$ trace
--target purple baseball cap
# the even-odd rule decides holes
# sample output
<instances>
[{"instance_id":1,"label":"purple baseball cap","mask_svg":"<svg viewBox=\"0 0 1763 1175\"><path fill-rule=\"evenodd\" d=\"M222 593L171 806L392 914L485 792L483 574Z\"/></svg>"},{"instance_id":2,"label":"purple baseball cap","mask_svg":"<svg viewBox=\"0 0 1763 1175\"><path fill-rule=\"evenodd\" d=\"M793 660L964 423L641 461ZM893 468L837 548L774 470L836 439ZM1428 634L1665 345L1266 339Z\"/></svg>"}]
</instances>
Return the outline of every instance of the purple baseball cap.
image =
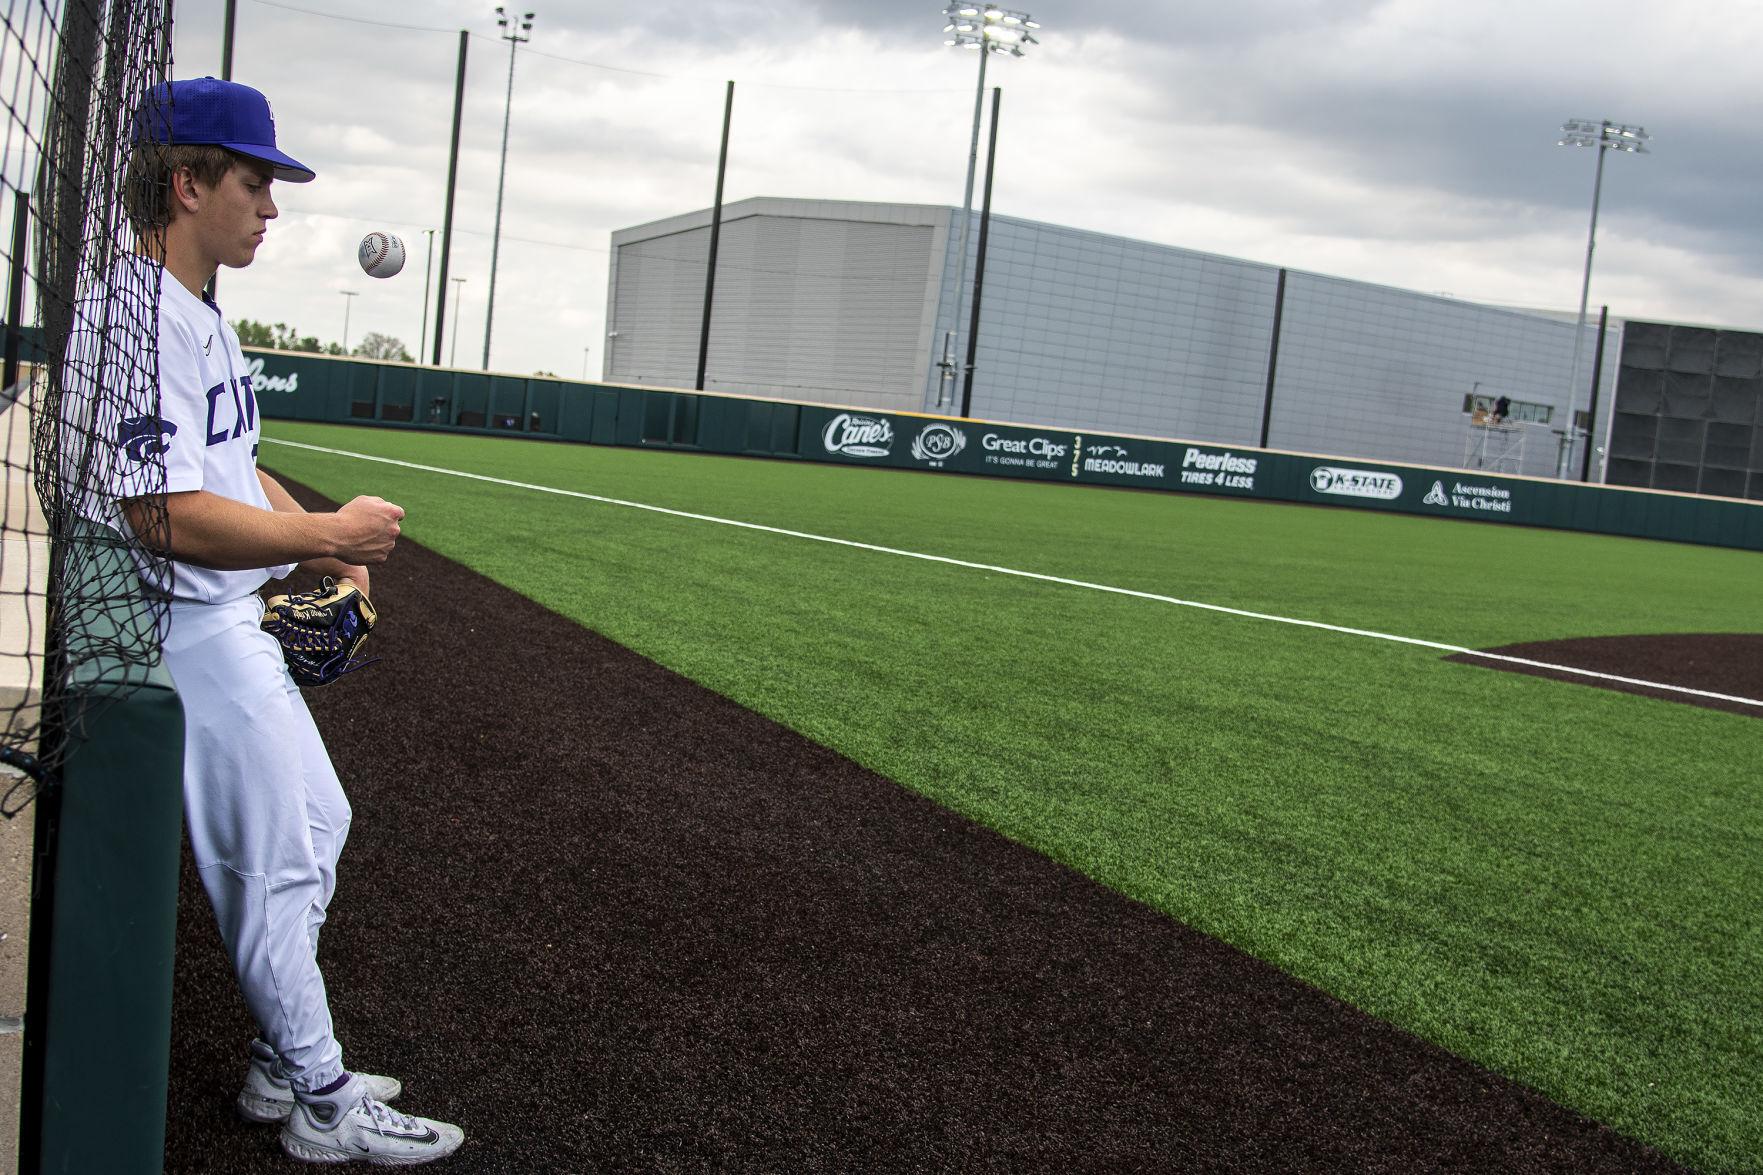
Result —
<instances>
[{"instance_id":1,"label":"purple baseball cap","mask_svg":"<svg viewBox=\"0 0 1763 1175\"><path fill-rule=\"evenodd\" d=\"M315 171L277 149L273 116L267 98L259 91L238 83L207 77L167 82L151 87L133 114L134 140L180 145L214 145L272 165L274 178L289 182L308 182L315 178Z\"/></svg>"}]
</instances>

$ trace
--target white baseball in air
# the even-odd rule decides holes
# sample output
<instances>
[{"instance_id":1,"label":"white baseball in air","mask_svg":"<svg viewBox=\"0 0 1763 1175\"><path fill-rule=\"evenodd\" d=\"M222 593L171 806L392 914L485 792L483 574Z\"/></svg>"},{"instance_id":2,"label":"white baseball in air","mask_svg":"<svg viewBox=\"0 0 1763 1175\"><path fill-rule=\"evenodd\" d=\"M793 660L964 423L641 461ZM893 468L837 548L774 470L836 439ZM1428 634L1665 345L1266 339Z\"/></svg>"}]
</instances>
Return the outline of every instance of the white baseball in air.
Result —
<instances>
[{"instance_id":1,"label":"white baseball in air","mask_svg":"<svg viewBox=\"0 0 1763 1175\"><path fill-rule=\"evenodd\" d=\"M399 273L403 267L406 259L406 250L403 242L398 236L382 231L374 231L363 238L358 251L358 259L363 270L369 275L376 278L389 278Z\"/></svg>"}]
</instances>

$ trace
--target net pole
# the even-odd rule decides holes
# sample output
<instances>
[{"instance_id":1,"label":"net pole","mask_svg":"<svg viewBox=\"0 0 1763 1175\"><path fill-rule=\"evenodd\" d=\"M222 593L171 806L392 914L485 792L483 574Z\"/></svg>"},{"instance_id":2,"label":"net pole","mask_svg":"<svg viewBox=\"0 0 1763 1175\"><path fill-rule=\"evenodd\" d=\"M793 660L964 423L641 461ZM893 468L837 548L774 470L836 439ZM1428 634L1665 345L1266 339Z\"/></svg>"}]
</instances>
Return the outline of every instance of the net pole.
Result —
<instances>
[{"instance_id":1,"label":"net pole","mask_svg":"<svg viewBox=\"0 0 1763 1175\"><path fill-rule=\"evenodd\" d=\"M15 190L11 264L8 287L7 327L5 339L4 370L0 380L0 391L11 394L19 379L21 337L24 314L24 284L30 213L30 197L28 193Z\"/></svg>"}]
</instances>

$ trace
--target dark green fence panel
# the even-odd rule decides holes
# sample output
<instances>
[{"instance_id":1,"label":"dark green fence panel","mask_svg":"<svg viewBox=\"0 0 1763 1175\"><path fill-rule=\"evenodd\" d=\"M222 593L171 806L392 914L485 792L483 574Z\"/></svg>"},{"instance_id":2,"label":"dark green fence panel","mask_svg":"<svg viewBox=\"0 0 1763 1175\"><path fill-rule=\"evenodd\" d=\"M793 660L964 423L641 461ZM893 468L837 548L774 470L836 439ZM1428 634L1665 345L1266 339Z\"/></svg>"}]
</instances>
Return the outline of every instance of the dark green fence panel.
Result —
<instances>
[{"instance_id":1,"label":"dark green fence panel","mask_svg":"<svg viewBox=\"0 0 1763 1175\"><path fill-rule=\"evenodd\" d=\"M467 428L483 428L488 427L491 380L489 376L477 373L454 372L453 378L451 423Z\"/></svg>"},{"instance_id":2,"label":"dark green fence panel","mask_svg":"<svg viewBox=\"0 0 1763 1175\"><path fill-rule=\"evenodd\" d=\"M554 380L528 380L528 399L526 407L529 431L540 434L557 435L560 429L559 411L564 399L565 385Z\"/></svg>"},{"instance_id":3,"label":"dark green fence panel","mask_svg":"<svg viewBox=\"0 0 1763 1175\"><path fill-rule=\"evenodd\" d=\"M615 416L614 444L638 447L644 443L645 402L650 393L638 389L618 388L618 404ZM663 396L671 393L652 393Z\"/></svg>"},{"instance_id":4,"label":"dark green fence panel","mask_svg":"<svg viewBox=\"0 0 1763 1175\"><path fill-rule=\"evenodd\" d=\"M80 523L71 542L89 556L70 560L64 604L83 619L70 630L68 654L73 690L91 702L71 736L61 787L38 801L39 836L50 820L56 829L53 902L36 909L32 952L45 952L44 984L29 996L41 1033L41 1171L150 1173L161 1169L166 1111L182 816L183 710L164 663L123 660L113 648L139 648L130 609L139 575L126 546L114 532ZM105 1102L101 1120L93 1117L96 1097Z\"/></svg>"},{"instance_id":5,"label":"dark green fence panel","mask_svg":"<svg viewBox=\"0 0 1763 1175\"><path fill-rule=\"evenodd\" d=\"M1253 448L1127 437L679 391L603 385L270 352L252 352L253 382L265 417L345 422L371 419L393 425L551 436L571 442L797 458L837 463L1285 501L1577 530L1763 550L1763 504L1263 450Z\"/></svg>"},{"instance_id":6,"label":"dark green fence panel","mask_svg":"<svg viewBox=\"0 0 1763 1175\"><path fill-rule=\"evenodd\" d=\"M362 365L352 365L347 378L348 402L346 409L350 418L372 420L378 419L378 403L379 391L383 376L383 369Z\"/></svg>"},{"instance_id":7,"label":"dark green fence panel","mask_svg":"<svg viewBox=\"0 0 1763 1175\"><path fill-rule=\"evenodd\" d=\"M416 369L403 366L387 366L379 369L376 388L377 392L373 420L410 420L417 393L418 373Z\"/></svg>"},{"instance_id":8,"label":"dark green fence panel","mask_svg":"<svg viewBox=\"0 0 1763 1175\"><path fill-rule=\"evenodd\" d=\"M497 376L490 378L488 418L487 427L507 431L526 431L526 405L528 380L524 378Z\"/></svg>"},{"instance_id":9,"label":"dark green fence panel","mask_svg":"<svg viewBox=\"0 0 1763 1175\"><path fill-rule=\"evenodd\" d=\"M617 390L603 389L594 391L591 398L591 417L587 437L593 444L610 445L616 444L618 439L618 418L622 397Z\"/></svg>"}]
</instances>

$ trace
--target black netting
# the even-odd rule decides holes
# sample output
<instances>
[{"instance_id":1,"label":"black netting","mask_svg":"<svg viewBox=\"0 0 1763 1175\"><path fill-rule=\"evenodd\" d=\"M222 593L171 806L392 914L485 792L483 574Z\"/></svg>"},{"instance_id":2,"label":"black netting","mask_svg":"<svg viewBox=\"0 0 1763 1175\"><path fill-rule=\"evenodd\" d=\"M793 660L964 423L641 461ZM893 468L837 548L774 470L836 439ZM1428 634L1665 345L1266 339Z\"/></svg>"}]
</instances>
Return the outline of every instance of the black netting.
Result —
<instances>
[{"instance_id":1,"label":"black netting","mask_svg":"<svg viewBox=\"0 0 1763 1175\"><path fill-rule=\"evenodd\" d=\"M163 598L143 587L142 571L169 583L166 562L136 536L163 541L164 457L142 422L158 419L158 281L146 278L125 202L133 107L150 87L168 78L172 13L167 0L12 0L0 38L0 205L9 215L0 230L7 281L4 390L0 392L0 457L6 470L0 573L0 751L9 767L28 773L5 794L4 813L11 816L35 793L31 781L52 780L69 736L78 734L93 708L158 665Z\"/></svg>"},{"instance_id":2,"label":"black netting","mask_svg":"<svg viewBox=\"0 0 1763 1175\"><path fill-rule=\"evenodd\" d=\"M1665 373L1665 395L1661 413L1665 416L1699 420L1709 412L1712 400L1712 377L1705 374L1694 374L1673 370Z\"/></svg>"},{"instance_id":3,"label":"black netting","mask_svg":"<svg viewBox=\"0 0 1763 1175\"><path fill-rule=\"evenodd\" d=\"M1610 444L1610 455L1614 458L1626 458L1650 461L1654 455L1659 422L1656 416L1617 411L1612 425Z\"/></svg>"},{"instance_id":4,"label":"black netting","mask_svg":"<svg viewBox=\"0 0 1763 1175\"><path fill-rule=\"evenodd\" d=\"M1711 374L1714 368L1716 343L1716 332L1711 329L1681 326L1671 328L1667 364L1669 371L1706 375Z\"/></svg>"},{"instance_id":5,"label":"black netting","mask_svg":"<svg viewBox=\"0 0 1763 1175\"><path fill-rule=\"evenodd\" d=\"M1702 459L1705 434L1704 422L1700 420L1684 420L1667 417L1661 419L1656 446L1657 461L1663 462L1699 465Z\"/></svg>"},{"instance_id":6,"label":"black netting","mask_svg":"<svg viewBox=\"0 0 1763 1175\"><path fill-rule=\"evenodd\" d=\"M1716 365L1716 373L1724 376L1754 379L1763 375L1763 336L1755 333L1736 331L1721 331L1718 342Z\"/></svg>"},{"instance_id":7,"label":"black netting","mask_svg":"<svg viewBox=\"0 0 1763 1175\"><path fill-rule=\"evenodd\" d=\"M1623 328L1621 362L1624 367L1646 370L1662 370L1665 365L1665 358L1671 330L1667 325L1630 320Z\"/></svg>"},{"instance_id":8,"label":"black netting","mask_svg":"<svg viewBox=\"0 0 1763 1175\"><path fill-rule=\"evenodd\" d=\"M1758 419L1763 406L1763 379L1719 376L1713 379L1711 413L1714 419L1734 423L1749 424Z\"/></svg>"},{"instance_id":9,"label":"black netting","mask_svg":"<svg viewBox=\"0 0 1763 1175\"><path fill-rule=\"evenodd\" d=\"M1747 474L1740 470L1703 467L1698 491L1703 494L1736 498L1744 497L1746 488Z\"/></svg>"},{"instance_id":10,"label":"black netting","mask_svg":"<svg viewBox=\"0 0 1763 1175\"><path fill-rule=\"evenodd\" d=\"M1630 367L1627 362L1625 350L1625 361L1620 371L1616 393L1618 410L1642 414L1657 414L1662 406L1664 395L1664 375L1662 371Z\"/></svg>"}]
</instances>

